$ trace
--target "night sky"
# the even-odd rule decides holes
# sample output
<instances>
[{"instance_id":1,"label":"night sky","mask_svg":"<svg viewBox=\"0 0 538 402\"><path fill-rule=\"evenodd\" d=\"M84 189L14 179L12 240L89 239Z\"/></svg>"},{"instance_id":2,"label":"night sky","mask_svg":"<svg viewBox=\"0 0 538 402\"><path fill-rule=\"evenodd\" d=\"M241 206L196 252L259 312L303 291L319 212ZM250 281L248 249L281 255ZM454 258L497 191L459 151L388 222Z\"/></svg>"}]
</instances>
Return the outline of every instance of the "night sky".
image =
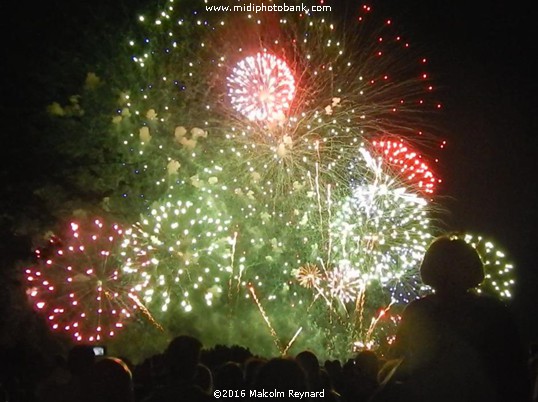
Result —
<instances>
[{"instance_id":1,"label":"night sky","mask_svg":"<svg viewBox=\"0 0 538 402\"><path fill-rule=\"evenodd\" d=\"M524 335L538 341L538 277L535 260L538 237L535 228L537 224L538 189L536 177L538 165L537 95L536 60L538 30L532 2L524 1L503 2L495 0L462 1L418 0L376 0L370 4L380 9L407 32L412 44L421 48L430 61L430 70L438 86L443 108L439 121L439 136L447 140L447 148L439 154L440 160L437 169L444 182L439 191L450 214L444 218L448 228L465 230L485 235L507 250L516 264L519 284L514 304ZM11 180L11 184L27 180L39 166L32 165L32 139L20 132L18 121L25 118L22 110L38 107L51 96L34 78L43 75L55 51L82 53L81 48L95 32L95 20L116 25L118 30L129 23L124 18L136 15L137 6L150 4L147 0L126 1L120 7L117 1L98 0L91 3L55 0L30 5L2 2L2 43L4 47L3 65L7 68L2 76L2 118L4 131L2 180ZM340 12L353 9L359 2L351 2L346 6L339 6ZM3 200L8 204L14 200Z\"/></svg>"}]
</instances>

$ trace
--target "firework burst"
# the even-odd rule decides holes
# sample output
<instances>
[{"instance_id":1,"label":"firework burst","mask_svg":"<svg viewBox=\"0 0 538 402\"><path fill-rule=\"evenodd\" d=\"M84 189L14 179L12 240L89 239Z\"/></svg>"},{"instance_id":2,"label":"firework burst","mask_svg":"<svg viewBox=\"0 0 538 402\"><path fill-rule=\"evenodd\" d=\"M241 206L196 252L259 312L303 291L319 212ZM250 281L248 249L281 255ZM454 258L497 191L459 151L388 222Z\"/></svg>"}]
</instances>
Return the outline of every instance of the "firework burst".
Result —
<instances>
[{"instance_id":1,"label":"firework burst","mask_svg":"<svg viewBox=\"0 0 538 402\"><path fill-rule=\"evenodd\" d=\"M434 174L422 156L410 146L405 144L403 140L381 140L372 142L374 150L380 153L386 163L395 173L400 176L418 190L422 192L430 194L435 191L435 186L441 181Z\"/></svg>"},{"instance_id":2,"label":"firework burst","mask_svg":"<svg viewBox=\"0 0 538 402\"><path fill-rule=\"evenodd\" d=\"M312 264L305 264L299 268L296 274L296 277L300 285L308 289L315 287L319 285L322 279L322 275L319 269L316 265Z\"/></svg>"},{"instance_id":3,"label":"firework burst","mask_svg":"<svg viewBox=\"0 0 538 402\"><path fill-rule=\"evenodd\" d=\"M292 73L284 61L270 54L264 53L258 53L254 56L249 56L237 63L228 79L229 95L233 108L251 120L266 121L283 120L295 93L295 81Z\"/></svg>"},{"instance_id":4,"label":"firework burst","mask_svg":"<svg viewBox=\"0 0 538 402\"><path fill-rule=\"evenodd\" d=\"M336 298L344 305L347 303L354 302L357 298L361 289L363 288L364 284L363 280L362 280L360 271L351 267L349 261L341 261L339 265L328 271L326 285L328 289L328 292L332 298Z\"/></svg>"},{"instance_id":5,"label":"firework burst","mask_svg":"<svg viewBox=\"0 0 538 402\"><path fill-rule=\"evenodd\" d=\"M76 342L99 342L114 336L135 313L143 307L138 298L136 290L139 285L131 281L123 275L121 262L117 259L117 249L123 235L122 229L117 225L106 225L100 220L96 220L89 224L80 225L74 222L70 224L70 229L65 236L51 238L49 246L43 250L37 250L38 264L26 269L27 291L37 311L44 315L53 330L69 333Z\"/></svg>"},{"instance_id":6,"label":"firework burst","mask_svg":"<svg viewBox=\"0 0 538 402\"><path fill-rule=\"evenodd\" d=\"M476 249L481 259L484 266L485 279L477 289L477 293L483 293L504 299L508 299L512 298L515 285L515 281L513 277L514 271L514 267L504 252L491 241L486 239L481 236L474 234L464 233L466 234L451 234L457 238L461 238Z\"/></svg>"},{"instance_id":7,"label":"firework burst","mask_svg":"<svg viewBox=\"0 0 538 402\"><path fill-rule=\"evenodd\" d=\"M349 268L358 271L367 283L375 281L390 289L394 298L404 302L415 296L414 291L418 282L418 267L431 236L429 230L429 207L425 199L407 189L403 184L386 172L384 164L372 157L368 151L362 149L358 163L368 168L356 172L355 164L349 168L354 174L353 186L350 196L335 204L335 212L329 227L332 261L349 261ZM411 282L407 293L401 290L401 282Z\"/></svg>"},{"instance_id":8,"label":"firework burst","mask_svg":"<svg viewBox=\"0 0 538 402\"><path fill-rule=\"evenodd\" d=\"M190 312L195 304L210 305L222 294L225 284L219 280L231 268L229 264L231 241L229 227L230 221L219 208L218 202L204 194L189 200L166 201L152 209L148 215L130 229L126 230L121 253L124 260L126 274L137 278L144 284L143 301L157 311L166 312L171 304L175 307L181 307L183 312Z\"/></svg>"}]
</instances>

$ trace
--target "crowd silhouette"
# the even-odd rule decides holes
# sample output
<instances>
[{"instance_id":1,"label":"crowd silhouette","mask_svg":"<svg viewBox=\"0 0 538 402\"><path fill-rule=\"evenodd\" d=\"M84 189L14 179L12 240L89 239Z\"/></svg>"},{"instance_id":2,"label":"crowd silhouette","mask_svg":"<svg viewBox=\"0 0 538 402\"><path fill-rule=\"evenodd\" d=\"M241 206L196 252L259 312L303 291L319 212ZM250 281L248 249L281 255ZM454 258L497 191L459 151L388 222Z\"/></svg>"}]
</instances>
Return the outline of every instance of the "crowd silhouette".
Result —
<instances>
[{"instance_id":1,"label":"crowd silhouette","mask_svg":"<svg viewBox=\"0 0 538 402\"><path fill-rule=\"evenodd\" d=\"M394 343L386 357L369 350L359 351L344 362L332 360L321 362L312 351L305 350L294 356L260 357L239 346L217 346L206 349L198 339L189 335L179 335L171 341L165 351L134 365L126 359L109 356L96 356L92 346L75 345L66 357L55 356L47 367L35 367L18 351L3 351L0 402L128 402L209 401L224 398L247 401L265 398L272 400L323 400L339 402L538 402L538 354L535 348L525 348L507 307L499 301L470 291L484 279L483 267L477 252L462 240L442 236L434 241L425 254L420 270L423 281L434 289L434 293L410 303L404 310ZM17 367L24 367L27 371L23 375Z\"/></svg>"}]
</instances>

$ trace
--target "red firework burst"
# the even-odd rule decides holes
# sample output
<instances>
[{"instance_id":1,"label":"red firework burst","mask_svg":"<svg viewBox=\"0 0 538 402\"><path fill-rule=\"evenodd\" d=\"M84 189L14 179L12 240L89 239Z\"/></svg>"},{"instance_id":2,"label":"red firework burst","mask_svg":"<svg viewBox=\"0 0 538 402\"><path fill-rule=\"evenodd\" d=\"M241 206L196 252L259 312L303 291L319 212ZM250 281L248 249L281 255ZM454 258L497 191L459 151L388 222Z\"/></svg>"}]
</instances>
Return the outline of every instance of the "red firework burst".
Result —
<instances>
[{"instance_id":1,"label":"red firework burst","mask_svg":"<svg viewBox=\"0 0 538 402\"><path fill-rule=\"evenodd\" d=\"M379 140L372 143L375 150L381 154L385 162L395 170L399 174L419 190L425 193L432 194L435 190L436 185L441 182L434 174L426 162L420 154L410 146L406 144L401 140Z\"/></svg>"}]
</instances>

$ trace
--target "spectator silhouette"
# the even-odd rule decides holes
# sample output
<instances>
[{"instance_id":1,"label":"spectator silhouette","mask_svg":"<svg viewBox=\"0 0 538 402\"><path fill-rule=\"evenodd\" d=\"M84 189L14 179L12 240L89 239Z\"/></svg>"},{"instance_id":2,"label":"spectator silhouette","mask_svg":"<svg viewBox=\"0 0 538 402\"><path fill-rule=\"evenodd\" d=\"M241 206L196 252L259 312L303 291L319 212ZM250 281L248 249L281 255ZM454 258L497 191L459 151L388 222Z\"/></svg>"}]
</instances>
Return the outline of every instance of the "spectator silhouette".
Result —
<instances>
[{"instance_id":1,"label":"spectator silhouette","mask_svg":"<svg viewBox=\"0 0 538 402\"><path fill-rule=\"evenodd\" d=\"M335 390L340 394L342 394L344 388L343 383L343 374L341 362L338 360L327 360L324 365L325 369L329 376L332 384Z\"/></svg>"},{"instance_id":2,"label":"spectator silhouette","mask_svg":"<svg viewBox=\"0 0 538 402\"><path fill-rule=\"evenodd\" d=\"M91 388L92 402L134 402L134 394L132 374L127 364L120 359L112 357L101 358L94 366L92 375Z\"/></svg>"},{"instance_id":3,"label":"spectator silhouette","mask_svg":"<svg viewBox=\"0 0 538 402\"><path fill-rule=\"evenodd\" d=\"M357 401L367 401L373 393L377 390L378 384L377 378L379 370L379 361L377 356L373 351L367 350L363 350L358 353L355 358L355 369L356 377L355 386Z\"/></svg>"},{"instance_id":4,"label":"spectator silhouette","mask_svg":"<svg viewBox=\"0 0 538 402\"><path fill-rule=\"evenodd\" d=\"M95 363L95 356L92 345L76 345L69 350L67 360L67 364L70 375L68 382L60 387L55 399L57 402L70 401L79 401L84 402L90 400L91 380L92 371Z\"/></svg>"},{"instance_id":5,"label":"spectator silhouette","mask_svg":"<svg viewBox=\"0 0 538 402\"><path fill-rule=\"evenodd\" d=\"M149 402L181 402L186 401L190 402L207 401L213 401L212 397L201 389L195 382L195 377L197 372L202 346L201 342L192 336L182 335L173 339L168 346L165 352L164 358L167 375L166 384L160 389L156 390L147 400Z\"/></svg>"},{"instance_id":6,"label":"spectator silhouette","mask_svg":"<svg viewBox=\"0 0 538 402\"><path fill-rule=\"evenodd\" d=\"M280 357L278 358L273 358L266 362L259 370L255 383L255 390L266 390L283 392L284 397L279 397L278 400L287 401L296 401L298 398L290 398L288 392L291 390L302 392L307 391L306 377L305 373L297 361L287 358Z\"/></svg>"},{"instance_id":7,"label":"spectator silhouette","mask_svg":"<svg viewBox=\"0 0 538 402\"><path fill-rule=\"evenodd\" d=\"M65 388L71 379L71 375L67 366L67 362L63 356L58 355L54 357L53 367L50 367L48 375L39 383L36 392L36 399L40 402L58 402L58 396Z\"/></svg>"},{"instance_id":8,"label":"spectator silhouette","mask_svg":"<svg viewBox=\"0 0 538 402\"><path fill-rule=\"evenodd\" d=\"M333 385L331 378L328 373L324 368L320 368L320 378L322 386L322 389L324 389L324 401L330 401L334 402L343 401L342 397Z\"/></svg>"},{"instance_id":9,"label":"spectator silhouette","mask_svg":"<svg viewBox=\"0 0 538 402\"><path fill-rule=\"evenodd\" d=\"M320 391L324 388L320 376L320 369L319 362L317 356L313 353L306 350L301 352L296 356L296 360L304 371L306 375L307 385L309 391Z\"/></svg>"},{"instance_id":10,"label":"spectator silhouette","mask_svg":"<svg viewBox=\"0 0 538 402\"><path fill-rule=\"evenodd\" d=\"M214 385L213 376L211 370L205 365L199 363L197 366L196 373L194 379L194 384L201 388L205 393L210 394L213 390L213 383Z\"/></svg>"},{"instance_id":11,"label":"spectator silhouette","mask_svg":"<svg viewBox=\"0 0 538 402\"><path fill-rule=\"evenodd\" d=\"M224 390L240 390L244 389L244 384L243 371L239 364L235 362L227 362L217 368L215 371L214 379L215 389Z\"/></svg>"},{"instance_id":12,"label":"spectator silhouette","mask_svg":"<svg viewBox=\"0 0 538 402\"><path fill-rule=\"evenodd\" d=\"M493 298L478 295L469 291L481 283L484 278L483 266L477 251L463 240L444 236L433 241L425 254L420 271L423 282L434 289L435 293L410 303L404 311L392 353L393 357L401 359L400 363L389 362L393 370L386 377L384 386L373 400L377 402L387 400L442 401L491 401L504 402L529 401L529 385L525 363L526 355L510 313L504 304Z\"/></svg>"},{"instance_id":13,"label":"spectator silhouette","mask_svg":"<svg viewBox=\"0 0 538 402\"><path fill-rule=\"evenodd\" d=\"M342 368L342 395L345 400L350 401L360 401L360 390L361 386L360 379L360 373L357 367L354 359L348 359L344 364Z\"/></svg>"},{"instance_id":14,"label":"spectator silhouette","mask_svg":"<svg viewBox=\"0 0 538 402\"><path fill-rule=\"evenodd\" d=\"M263 359L258 357L250 357L245 361L244 368L244 377L245 385L246 389L255 389L255 382L259 372L261 368L267 361Z\"/></svg>"}]
</instances>

